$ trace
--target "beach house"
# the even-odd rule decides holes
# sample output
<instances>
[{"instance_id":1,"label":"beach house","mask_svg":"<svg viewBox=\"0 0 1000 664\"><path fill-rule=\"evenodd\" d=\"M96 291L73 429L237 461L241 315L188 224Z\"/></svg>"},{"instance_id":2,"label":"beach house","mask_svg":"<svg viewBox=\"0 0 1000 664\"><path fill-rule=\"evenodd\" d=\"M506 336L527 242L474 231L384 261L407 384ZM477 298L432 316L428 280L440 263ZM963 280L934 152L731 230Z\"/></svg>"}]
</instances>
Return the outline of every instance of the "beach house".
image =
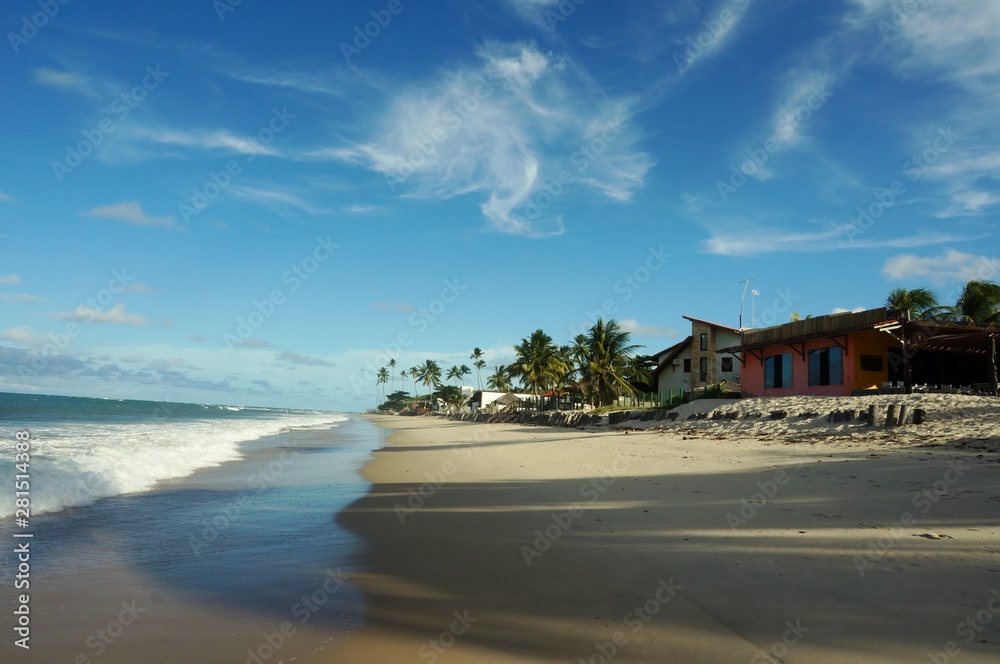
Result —
<instances>
[{"instance_id":1,"label":"beach house","mask_svg":"<svg viewBox=\"0 0 1000 664\"><path fill-rule=\"evenodd\" d=\"M881 308L864 311L841 313L805 319L767 328L744 331L742 342L718 351L739 352L742 359L742 390L756 396L822 395L843 396L879 390L953 390L996 394L996 339L1000 331L995 325L984 326L969 322L921 320L910 321L905 312Z\"/></svg>"},{"instance_id":2,"label":"beach house","mask_svg":"<svg viewBox=\"0 0 1000 664\"><path fill-rule=\"evenodd\" d=\"M681 392L723 381L739 383L741 370L738 347L740 343L740 334L738 329L689 316L682 316L691 324L691 334L684 340L652 356L657 364L653 374L657 382L657 389L662 394Z\"/></svg>"}]
</instances>

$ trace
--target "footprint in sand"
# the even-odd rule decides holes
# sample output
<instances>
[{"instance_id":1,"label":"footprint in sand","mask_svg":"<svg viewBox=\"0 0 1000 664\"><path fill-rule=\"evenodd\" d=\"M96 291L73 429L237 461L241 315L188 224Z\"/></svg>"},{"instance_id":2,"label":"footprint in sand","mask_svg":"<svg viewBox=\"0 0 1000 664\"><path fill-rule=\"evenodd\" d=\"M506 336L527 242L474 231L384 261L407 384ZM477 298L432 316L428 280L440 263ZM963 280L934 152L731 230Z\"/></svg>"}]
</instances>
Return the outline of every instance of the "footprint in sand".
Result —
<instances>
[{"instance_id":1,"label":"footprint in sand","mask_svg":"<svg viewBox=\"0 0 1000 664\"><path fill-rule=\"evenodd\" d=\"M954 539L952 536L944 534L924 533L912 534L915 536L934 540L945 539Z\"/></svg>"}]
</instances>

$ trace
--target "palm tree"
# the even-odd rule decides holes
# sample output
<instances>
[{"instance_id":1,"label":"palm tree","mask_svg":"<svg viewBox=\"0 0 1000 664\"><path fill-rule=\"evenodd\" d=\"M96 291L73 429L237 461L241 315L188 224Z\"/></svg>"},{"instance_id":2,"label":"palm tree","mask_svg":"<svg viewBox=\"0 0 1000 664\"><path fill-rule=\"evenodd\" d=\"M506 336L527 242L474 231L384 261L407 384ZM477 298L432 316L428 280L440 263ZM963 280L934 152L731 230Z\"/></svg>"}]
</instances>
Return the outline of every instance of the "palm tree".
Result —
<instances>
[{"instance_id":1,"label":"palm tree","mask_svg":"<svg viewBox=\"0 0 1000 664\"><path fill-rule=\"evenodd\" d=\"M472 355L468 356L471 361L472 359L472 366L476 367L476 385L481 389L483 389L483 378L481 372L486 366L486 360L483 359L483 349L477 347L472 349Z\"/></svg>"},{"instance_id":2,"label":"palm tree","mask_svg":"<svg viewBox=\"0 0 1000 664\"><path fill-rule=\"evenodd\" d=\"M616 396L623 394L634 394L635 390L626 378L633 368L633 360L640 345L630 344L630 333L623 330L613 318L606 323L600 317L587 334L585 363L580 367L581 385L593 405L602 406L611 404Z\"/></svg>"},{"instance_id":3,"label":"palm tree","mask_svg":"<svg viewBox=\"0 0 1000 664\"><path fill-rule=\"evenodd\" d=\"M410 376L413 381L414 385L414 400L418 396L417 391L417 382L420 377L420 371L419 367L410 367Z\"/></svg>"},{"instance_id":4,"label":"palm tree","mask_svg":"<svg viewBox=\"0 0 1000 664\"><path fill-rule=\"evenodd\" d=\"M890 309L909 311L912 318L917 319L926 319L933 318L943 312L944 308L940 306L935 295L930 289L920 288L910 290L903 288L896 288L891 290L886 299L885 306Z\"/></svg>"},{"instance_id":5,"label":"palm tree","mask_svg":"<svg viewBox=\"0 0 1000 664\"><path fill-rule=\"evenodd\" d=\"M458 385L458 381L460 380L462 375L460 369L458 365L453 365L448 371L446 375L446 379L456 379L456 386Z\"/></svg>"},{"instance_id":6,"label":"palm tree","mask_svg":"<svg viewBox=\"0 0 1000 664\"><path fill-rule=\"evenodd\" d=\"M483 359L483 352L479 347L474 348L470 357L474 362L474 367L476 368L477 378L477 386L482 391L481 370L486 367L486 363Z\"/></svg>"},{"instance_id":7,"label":"palm tree","mask_svg":"<svg viewBox=\"0 0 1000 664\"><path fill-rule=\"evenodd\" d=\"M512 387L508 373L508 368L504 365L497 365L492 376L487 379L487 387L497 391L508 392L512 391Z\"/></svg>"},{"instance_id":8,"label":"palm tree","mask_svg":"<svg viewBox=\"0 0 1000 664\"><path fill-rule=\"evenodd\" d=\"M388 365L390 372L390 392L394 392L394 382L395 368L397 364L395 359L391 358Z\"/></svg>"},{"instance_id":9,"label":"palm tree","mask_svg":"<svg viewBox=\"0 0 1000 664\"><path fill-rule=\"evenodd\" d=\"M431 388L439 386L442 372L440 366L436 361L428 359L418 369L420 379L428 390L428 396L432 392Z\"/></svg>"},{"instance_id":10,"label":"palm tree","mask_svg":"<svg viewBox=\"0 0 1000 664\"><path fill-rule=\"evenodd\" d=\"M459 379L462 385L464 383L464 376L471 375L471 371L469 367L463 364L459 368Z\"/></svg>"},{"instance_id":11,"label":"palm tree","mask_svg":"<svg viewBox=\"0 0 1000 664\"><path fill-rule=\"evenodd\" d=\"M553 342L551 337L539 328L514 348L518 358L509 370L510 375L519 377L526 386L531 388L536 401L540 390L544 391L548 387L556 384L570 369L559 357L558 348Z\"/></svg>"},{"instance_id":12,"label":"palm tree","mask_svg":"<svg viewBox=\"0 0 1000 664\"><path fill-rule=\"evenodd\" d=\"M377 374L377 385L383 385L388 382L389 378L389 374L386 368L382 366L379 370ZM383 403L384 399L379 399L379 403Z\"/></svg>"},{"instance_id":13,"label":"palm tree","mask_svg":"<svg viewBox=\"0 0 1000 664\"><path fill-rule=\"evenodd\" d=\"M964 286L955 307L955 317L964 320L970 320L981 325L1000 323L1000 285L992 282L979 280L971 280Z\"/></svg>"}]
</instances>

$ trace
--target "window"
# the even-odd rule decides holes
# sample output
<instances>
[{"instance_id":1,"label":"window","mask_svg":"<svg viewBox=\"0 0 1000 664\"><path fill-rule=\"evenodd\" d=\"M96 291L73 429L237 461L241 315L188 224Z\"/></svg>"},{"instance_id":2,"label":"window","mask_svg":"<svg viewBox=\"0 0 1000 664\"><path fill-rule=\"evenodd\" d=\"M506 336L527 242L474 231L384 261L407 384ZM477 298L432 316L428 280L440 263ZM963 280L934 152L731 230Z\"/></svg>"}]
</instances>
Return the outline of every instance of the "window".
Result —
<instances>
[{"instance_id":1,"label":"window","mask_svg":"<svg viewBox=\"0 0 1000 664\"><path fill-rule=\"evenodd\" d=\"M708 333L700 333L700 350L704 351L708 350Z\"/></svg>"},{"instance_id":2,"label":"window","mask_svg":"<svg viewBox=\"0 0 1000 664\"><path fill-rule=\"evenodd\" d=\"M699 381L702 383L706 383L708 379L708 357L701 357L699 364Z\"/></svg>"},{"instance_id":3,"label":"window","mask_svg":"<svg viewBox=\"0 0 1000 664\"><path fill-rule=\"evenodd\" d=\"M692 359L688 358L683 360L683 372L686 373L691 373L691 360Z\"/></svg>"},{"instance_id":4,"label":"window","mask_svg":"<svg viewBox=\"0 0 1000 664\"><path fill-rule=\"evenodd\" d=\"M810 351L808 356L809 382L810 386L838 385L843 383L843 353L841 347L831 347Z\"/></svg>"},{"instance_id":5,"label":"window","mask_svg":"<svg viewBox=\"0 0 1000 664\"><path fill-rule=\"evenodd\" d=\"M792 386L792 357L791 353L770 356L765 359L765 383L764 387L767 389L778 388L788 388Z\"/></svg>"},{"instance_id":6,"label":"window","mask_svg":"<svg viewBox=\"0 0 1000 664\"><path fill-rule=\"evenodd\" d=\"M733 373L733 357L722 357L721 360L721 372Z\"/></svg>"},{"instance_id":7,"label":"window","mask_svg":"<svg viewBox=\"0 0 1000 664\"><path fill-rule=\"evenodd\" d=\"M874 355L860 355L860 367L861 371L882 372L884 365L882 356Z\"/></svg>"}]
</instances>

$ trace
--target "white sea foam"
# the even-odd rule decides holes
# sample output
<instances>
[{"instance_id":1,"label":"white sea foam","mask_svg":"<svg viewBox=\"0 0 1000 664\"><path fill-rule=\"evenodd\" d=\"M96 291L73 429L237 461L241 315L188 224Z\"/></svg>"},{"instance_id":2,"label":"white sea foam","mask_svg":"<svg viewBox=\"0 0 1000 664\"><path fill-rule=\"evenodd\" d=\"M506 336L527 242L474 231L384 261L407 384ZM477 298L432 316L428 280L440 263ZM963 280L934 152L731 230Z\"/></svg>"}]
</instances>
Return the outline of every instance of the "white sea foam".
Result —
<instances>
[{"instance_id":1,"label":"white sea foam","mask_svg":"<svg viewBox=\"0 0 1000 664\"><path fill-rule=\"evenodd\" d=\"M242 444L295 427L316 427L335 426L348 418L338 414L298 412L277 417L104 424L88 423L51 424L31 428L32 444L29 472L31 515L53 512L69 507L89 505L101 498L150 490L161 480L185 477L200 469L240 458ZM10 472L0 475L0 519L14 515L14 468L9 466Z\"/></svg>"}]
</instances>

